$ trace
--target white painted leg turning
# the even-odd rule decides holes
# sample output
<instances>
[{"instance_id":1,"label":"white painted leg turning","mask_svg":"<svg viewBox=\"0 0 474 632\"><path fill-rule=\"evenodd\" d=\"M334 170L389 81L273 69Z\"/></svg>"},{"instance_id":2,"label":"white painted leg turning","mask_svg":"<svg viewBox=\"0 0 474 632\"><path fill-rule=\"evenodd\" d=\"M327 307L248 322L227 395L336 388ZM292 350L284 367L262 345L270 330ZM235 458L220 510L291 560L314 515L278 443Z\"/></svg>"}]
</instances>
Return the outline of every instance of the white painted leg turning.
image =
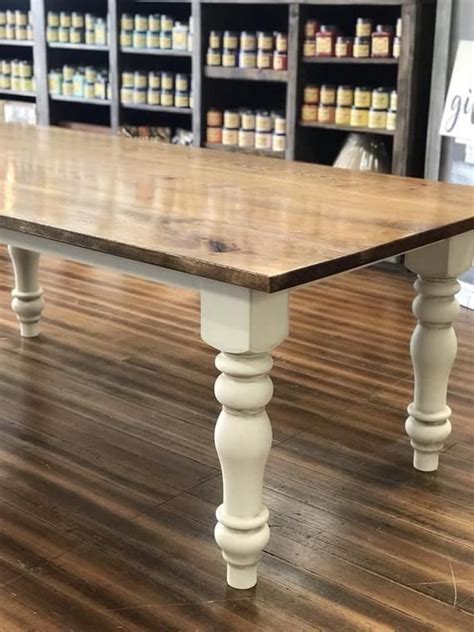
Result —
<instances>
[{"instance_id":1,"label":"white painted leg turning","mask_svg":"<svg viewBox=\"0 0 474 632\"><path fill-rule=\"evenodd\" d=\"M413 303L413 312L418 321L412 336L410 348L414 371L414 400L408 407L409 416L406 422L406 429L414 449L414 467L418 470L428 472L438 469L439 454L451 431L451 410L446 402L449 376L457 351L457 343L453 322L459 310L459 305L455 297L460 288L457 277L471 266L473 247L473 232L439 242L406 254L405 265L419 275L414 285L418 294Z\"/></svg>"},{"instance_id":2,"label":"white painted leg turning","mask_svg":"<svg viewBox=\"0 0 474 632\"><path fill-rule=\"evenodd\" d=\"M255 585L257 580L257 564L269 539L268 510L263 504L263 484L264 470L272 442L272 430L265 407L272 398L273 388L269 373L272 367L272 359L269 351L283 341L288 331L288 296L286 292L270 295L233 286L220 286L209 283L202 289L202 338L220 351L215 363L221 374L215 383L215 394L222 407L215 429L215 442L223 475L223 502L218 508L216 514L218 522L215 529L215 538L227 564L227 583L234 588L247 589Z\"/></svg>"},{"instance_id":3,"label":"white painted leg turning","mask_svg":"<svg viewBox=\"0 0 474 632\"><path fill-rule=\"evenodd\" d=\"M34 252L17 247L9 246L8 248L13 266L15 278L15 288L12 292L12 308L20 323L20 329L22 337L36 337L39 333L39 324L42 311L44 307L43 292L39 285L38 275L39 273L39 253Z\"/></svg>"}]
</instances>

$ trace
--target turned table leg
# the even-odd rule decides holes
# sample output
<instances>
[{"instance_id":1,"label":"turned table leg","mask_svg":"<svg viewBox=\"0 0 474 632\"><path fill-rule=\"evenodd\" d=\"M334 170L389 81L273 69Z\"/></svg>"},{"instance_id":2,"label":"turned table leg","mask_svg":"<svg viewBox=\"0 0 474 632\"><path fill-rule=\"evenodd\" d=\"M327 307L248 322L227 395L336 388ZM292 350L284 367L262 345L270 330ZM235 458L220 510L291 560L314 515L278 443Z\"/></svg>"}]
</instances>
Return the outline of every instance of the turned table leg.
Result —
<instances>
[{"instance_id":1,"label":"turned table leg","mask_svg":"<svg viewBox=\"0 0 474 632\"><path fill-rule=\"evenodd\" d=\"M220 372L215 385L215 394L222 407L215 429L215 443L222 471L223 483L223 502L218 508L216 514L218 522L215 529L215 538L227 564L227 583L234 588L245 589L254 586L257 580L257 564L269 539L268 510L263 504L263 481L265 464L271 447L272 431L265 407L272 398L273 388L269 373L272 367L271 350L284 340L288 331L288 292L271 295L234 286L213 285L207 282L202 291L202 337L210 345L220 350L215 364Z\"/></svg>"},{"instance_id":2,"label":"turned table leg","mask_svg":"<svg viewBox=\"0 0 474 632\"><path fill-rule=\"evenodd\" d=\"M15 287L12 292L12 308L20 323L20 329L22 337L36 337L39 333L39 323L42 311L44 307L43 292L39 285L38 274L39 276L39 253L34 252L17 247L9 246L8 248L13 266L15 278Z\"/></svg>"},{"instance_id":3,"label":"turned table leg","mask_svg":"<svg viewBox=\"0 0 474 632\"><path fill-rule=\"evenodd\" d=\"M408 407L409 416L406 422L406 430L414 450L414 466L417 470L429 472L438 469L439 455L445 441L451 433L451 410L446 402L449 376L457 351L457 342L453 322L459 310L459 305L455 297L460 288L457 277L471 266L474 241L474 232L469 232L408 253L405 258L406 267L419 275L414 285L418 294L413 303L413 312L417 320L410 347L414 371L414 400Z\"/></svg>"}]
</instances>

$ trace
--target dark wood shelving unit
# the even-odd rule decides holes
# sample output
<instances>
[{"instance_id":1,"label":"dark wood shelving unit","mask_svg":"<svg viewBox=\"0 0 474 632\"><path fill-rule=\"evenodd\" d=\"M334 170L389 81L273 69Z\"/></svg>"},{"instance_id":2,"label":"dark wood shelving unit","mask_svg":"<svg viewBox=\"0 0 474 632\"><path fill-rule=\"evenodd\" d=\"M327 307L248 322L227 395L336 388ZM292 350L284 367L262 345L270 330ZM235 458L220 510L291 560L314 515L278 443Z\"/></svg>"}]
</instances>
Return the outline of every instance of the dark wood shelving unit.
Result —
<instances>
[{"instance_id":1,"label":"dark wood shelving unit","mask_svg":"<svg viewBox=\"0 0 474 632\"><path fill-rule=\"evenodd\" d=\"M126 54L147 55L169 57L192 57L192 53L191 51L167 49L147 48L121 47L121 52Z\"/></svg>"},{"instance_id":2,"label":"dark wood shelving unit","mask_svg":"<svg viewBox=\"0 0 474 632\"><path fill-rule=\"evenodd\" d=\"M30 0L33 19L34 41L0 40L0 45L32 48L37 95L20 94L15 97L29 99L35 96L39 124L54 124L70 111L60 107L61 101L79 104L70 109L79 120L109 124L114 133L127 123L190 127L194 146L205 146L205 113L211 106L285 109L287 124L285 159L331 163L333 150L342 143L345 134L356 131L375 135L384 142L392 160L392 173L403 175L422 175L425 146L436 0L299 0L166 0L166 12L179 20L191 13L193 17L193 51L181 51L120 47L120 17L122 12L153 12L161 5L161 1L97 0L94 12L109 16L109 46L98 46L52 43L46 43L46 15L49 8L87 10L78 0L64 1L60 8L60 0ZM398 94L397 128L394 133L386 130L372 130L300 121L303 88L307 82L396 87ZM356 16L371 17L379 23L394 24L397 16L402 18L402 43L400 59L302 58L304 25L308 18L319 18L327 23L341 24L347 34L352 35ZM282 71L213 67L205 66L209 30L261 30L266 28L288 32L288 70ZM133 68L147 70L153 69L186 72L193 78L193 109L120 103L120 82L122 70ZM50 97L48 93L48 69L60 64L60 51L64 49L64 63L81 63L80 56L69 51L84 51L85 64L104 65L106 51L111 85L111 100L78 99L73 97ZM9 0L9 8L19 8L23 0ZM101 105L109 108L89 108L82 113L82 105ZM223 151L233 151L234 147L212 146ZM240 148L235 148L243 153L258 153ZM275 156L275 152L267 152L263 155ZM14 94L2 90L1 95Z\"/></svg>"},{"instance_id":3,"label":"dark wood shelving unit","mask_svg":"<svg viewBox=\"0 0 474 632\"><path fill-rule=\"evenodd\" d=\"M73 96L57 95L50 95L50 99L54 101L76 103L89 105L110 106L112 101L106 99L82 98Z\"/></svg>"},{"instance_id":4,"label":"dark wood shelving unit","mask_svg":"<svg viewBox=\"0 0 474 632\"><path fill-rule=\"evenodd\" d=\"M22 91L6 89L0 89L0 95L5 96L15 96L29 98L27 99L33 98L33 100L36 96L35 92L26 91Z\"/></svg>"},{"instance_id":5,"label":"dark wood shelving unit","mask_svg":"<svg viewBox=\"0 0 474 632\"><path fill-rule=\"evenodd\" d=\"M286 83L288 80L288 71L279 71L271 69L245 69L228 67L206 66L204 69L204 76L208 78L231 80L262 81L275 82L281 82Z\"/></svg>"}]
</instances>

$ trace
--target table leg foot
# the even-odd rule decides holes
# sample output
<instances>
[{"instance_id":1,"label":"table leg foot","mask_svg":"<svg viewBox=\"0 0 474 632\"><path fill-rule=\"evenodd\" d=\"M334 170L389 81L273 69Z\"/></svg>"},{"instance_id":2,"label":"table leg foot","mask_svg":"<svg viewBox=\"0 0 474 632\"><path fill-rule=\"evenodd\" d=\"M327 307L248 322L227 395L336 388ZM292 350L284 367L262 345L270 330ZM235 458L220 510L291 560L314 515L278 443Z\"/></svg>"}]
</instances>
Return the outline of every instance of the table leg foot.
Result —
<instances>
[{"instance_id":1,"label":"table leg foot","mask_svg":"<svg viewBox=\"0 0 474 632\"><path fill-rule=\"evenodd\" d=\"M411 339L410 349L414 371L414 400L408 407L408 417L405 426L414 450L413 468L429 473L438 469L439 454L451 432L451 409L446 404L449 377L457 352L457 343L453 323L459 311L456 295L460 288L456 277L471 265L474 233L466 233L406 254L405 265L419 275L414 285L418 294L413 303L413 310L417 323Z\"/></svg>"},{"instance_id":2,"label":"table leg foot","mask_svg":"<svg viewBox=\"0 0 474 632\"><path fill-rule=\"evenodd\" d=\"M15 287L12 291L12 309L16 315L20 323L20 330L22 337L36 337L39 333L39 324L44 306L43 292L39 285L38 274L39 276L39 253L34 252L16 247L10 246L8 248L14 271L15 279Z\"/></svg>"},{"instance_id":3,"label":"table leg foot","mask_svg":"<svg viewBox=\"0 0 474 632\"><path fill-rule=\"evenodd\" d=\"M223 477L223 502L216 511L217 523L215 530L215 539L227 564L227 584L238 589L249 589L257 583L257 564L269 539L268 510L263 504L263 482L265 466L272 444L272 429L265 407L272 399L273 387L269 374L273 363L269 351L280 343L287 335L288 321L288 297L286 292L278 295L267 295L237 287L217 285L215 289L202 290L202 334L204 341L221 350L216 359L216 366L221 373L215 383L215 394L222 407L215 429L215 442Z\"/></svg>"}]
</instances>

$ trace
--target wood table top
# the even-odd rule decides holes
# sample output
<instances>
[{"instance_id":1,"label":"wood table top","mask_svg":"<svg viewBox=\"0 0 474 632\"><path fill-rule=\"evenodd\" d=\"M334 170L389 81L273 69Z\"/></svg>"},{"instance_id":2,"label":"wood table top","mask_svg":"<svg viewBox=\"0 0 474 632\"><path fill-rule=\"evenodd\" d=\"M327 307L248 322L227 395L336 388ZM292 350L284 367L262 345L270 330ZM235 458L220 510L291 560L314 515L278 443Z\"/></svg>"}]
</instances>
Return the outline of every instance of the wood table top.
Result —
<instances>
[{"instance_id":1,"label":"wood table top","mask_svg":"<svg viewBox=\"0 0 474 632\"><path fill-rule=\"evenodd\" d=\"M266 292L274 292L342 272L474 229L472 187L336 169L327 167L197 149L49 128L0 125L0 227Z\"/></svg>"}]
</instances>

